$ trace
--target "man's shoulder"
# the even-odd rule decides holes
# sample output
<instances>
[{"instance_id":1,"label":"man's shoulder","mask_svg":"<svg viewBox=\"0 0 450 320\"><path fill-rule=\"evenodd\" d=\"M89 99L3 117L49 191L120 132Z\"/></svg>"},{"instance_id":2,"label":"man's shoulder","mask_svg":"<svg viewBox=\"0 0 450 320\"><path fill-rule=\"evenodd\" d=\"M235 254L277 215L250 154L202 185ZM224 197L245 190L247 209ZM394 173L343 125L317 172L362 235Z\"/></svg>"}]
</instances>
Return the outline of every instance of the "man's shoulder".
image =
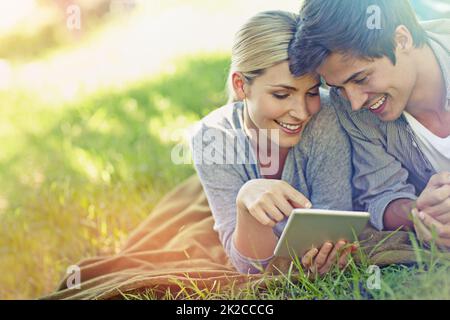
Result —
<instances>
[{"instance_id":1,"label":"man's shoulder","mask_svg":"<svg viewBox=\"0 0 450 320\"><path fill-rule=\"evenodd\" d=\"M429 38L430 39L436 42L445 50L447 54L450 54L450 19L441 19L437 20L424 21L420 23L424 29L425 29Z\"/></svg>"},{"instance_id":2,"label":"man's shoulder","mask_svg":"<svg viewBox=\"0 0 450 320\"><path fill-rule=\"evenodd\" d=\"M450 35L450 19L437 19L435 20L421 21L420 23L421 25L427 33L445 36L448 38Z\"/></svg>"}]
</instances>

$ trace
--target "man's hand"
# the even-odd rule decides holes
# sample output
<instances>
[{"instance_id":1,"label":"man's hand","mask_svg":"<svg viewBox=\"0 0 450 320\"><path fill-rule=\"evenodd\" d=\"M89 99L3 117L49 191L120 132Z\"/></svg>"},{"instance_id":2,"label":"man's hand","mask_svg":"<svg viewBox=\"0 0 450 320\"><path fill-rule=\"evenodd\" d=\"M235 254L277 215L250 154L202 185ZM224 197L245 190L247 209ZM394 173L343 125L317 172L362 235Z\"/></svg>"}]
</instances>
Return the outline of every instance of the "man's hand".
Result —
<instances>
[{"instance_id":1,"label":"man's hand","mask_svg":"<svg viewBox=\"0 0 450 320\"><path fill-rule=\"evenodd\" d=\"M433 230L435 231L436 239L434 239L439 247L450 248L450 172L443 172L433 176L430 180L426 187L417 200L416 207L412 212L413 216L415 230L419 239L426 243L430 243L433 239Z\"/></svg>"},{"instance_id":2,"label":"man's hand","mask_svg":"<svg viewBox=\"0 0 450 320\"><path fill-rule=\"evenodd\" d=\"M441 223L446 224L450 222L450 172L443 172L433 176L417 200L416 205L418 212L432 217Z\"/></svg>"},{"instance_id":3,"label":"man's hand","mask_svg":"<svg viewBox=\"0 0 450 320\"><path fill-rule=\"evenodd\" d=\"M413 209L412 213L413 217L414 225L417 237L424 243L429 244L434 240L437 246L446 249L450 249L450 225L445 225L436 220L432 217L421 212L419 213L417 209ZM435 238L432 236L435 235Z\"/></svg>"}]
</instances>

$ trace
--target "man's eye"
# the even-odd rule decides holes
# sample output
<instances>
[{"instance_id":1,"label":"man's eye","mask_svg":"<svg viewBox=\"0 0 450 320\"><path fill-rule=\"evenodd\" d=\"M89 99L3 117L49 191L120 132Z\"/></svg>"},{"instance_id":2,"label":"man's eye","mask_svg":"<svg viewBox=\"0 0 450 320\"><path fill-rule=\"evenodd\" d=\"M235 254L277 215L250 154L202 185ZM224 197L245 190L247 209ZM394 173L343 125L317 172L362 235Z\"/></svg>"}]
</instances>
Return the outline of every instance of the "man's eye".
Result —
<instances>
[{"instance_id":1,"label":"man's eye","mask_svg":"<svg viewBox=\"0 0 450 320\"><path fill-rule=\"evenodd\" d=\"M364 77L364 78L357 80L353 81L357 84L363 84L367 81L367 77Z\"/></svg>"},{"instance_id":2,"label":"man's eye","mask_svg":"<svg viewBox=\"0 0 450 320\"><path fill-rule=\"evenodd\" d=\"M276 99L283 100L287 98L288 97L290 96L287 94L276 94L274 93L273 95Z\"/></svg>"}]
</instances>

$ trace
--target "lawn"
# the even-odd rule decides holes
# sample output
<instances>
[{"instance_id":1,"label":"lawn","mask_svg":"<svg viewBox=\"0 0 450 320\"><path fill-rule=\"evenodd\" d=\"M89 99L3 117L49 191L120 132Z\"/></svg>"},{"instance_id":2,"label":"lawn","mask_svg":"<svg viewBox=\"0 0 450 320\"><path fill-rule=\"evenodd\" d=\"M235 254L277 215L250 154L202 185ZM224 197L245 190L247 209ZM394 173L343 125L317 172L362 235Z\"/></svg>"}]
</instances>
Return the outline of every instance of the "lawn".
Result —
<instances>
[{"instance_id":1,"label":"lawn","mask_svg":"<svg viewBox=\"0 0 450 320\"><path fill-rule=\"evenodd\" d=\"M260 280L248 284L238 289L233 285L226 287L214 287L210 289L200 289L194 281L188 286L175 282L180 287L180 291L175 294L168 291L158 291L158 289L146 289L138 293L122 293L123 298L129 300L152 300L161 298L170 300L175 299L185 299L189 300L208 299L220 300L224 299L257 300L417 300L422 299L427 300L450 299L450 262L444 259L440 251L432 244L428 255L424 254L424 248L411 233L410 238L416 254L416 263L408 265L392 265L381 268L370 264L364 252L360 250L355 254L359 263L352 259L343 270L335 268L322 277L310 277L305 274L298 259L294 259L289 271L275 277L266 277Z\"/></svg>"},{"instance_id":2,"label":"lawn","mask_svg":"<svg viewBox=\"0 0 450 320\"><path fill-rule=\"evenodd\" d=\"M182 130L225 101L224 89L229 57L222 53L183 58L174 63L177 71L136 83L121 91L106 91L61 105L50 105L27 92L9 92L0 96L0 134L2 139L0 159L0 264L5 272L0 273L0 298L33 298L53 290L69 265L84 257L116 252L130 231L144 220L159 199L169 190L195 172L191 165L176 165L171 162L170 151L175 144L181 142L178 138Z\"/></svg>"},{"instance_id":3,"label":"lawn","mask_svg":"<svg viewBox=\"0 0 450 320\"><path fill-rule=\"evenodd\" d=\"M221 36L211 40L206 33L198 37L188 36L188 32L197 32L197 24L187 24L203 16L211 20L218 19L186 6L176 11L177 17L182 13L185 36L181 45L171 39L179 30L157 29L158 33L141 33L135 42L125 32L119 33L113 28L112 47L95 54L89 43L78 53L82 58L77 62L74 55L65 60L44 50L42 60L26 65L32 54L25 54L20 58L25 67L17 67L20 83L0 92L0 299L34 299L53 291L69 266L86 257L117 253L130 232L146 218L162 196L194 172L192 165L175 165L170 157L173 146L183 141L184 130L226 101L225 86L230 57L228 51L212 50L224 46ZM381 289L368 289L367 282L371 276L367 271L367 265L351 265L343 272L335 271L322 279L308 280L304 277L265 282L265 289L251 287L240 292L185 290L177 298L168 294L166 298L321 299L423 299L450 298L450 264L435 258L410 266L392 266L381 269ZM111 67L103 63L103 57L114 48L118 36L129 50L114 51L113 59L122 60ZM151 46L144 46L143 40L156 35L166 40L167 51L156 50ZM83 70L86 57L98 57L97 69ZM87 89L81 94L72 94L73 83L83 83ZM150 291L144 294L124 296L133 299L151 299L155 295ZM171 12L150 23L170 23ZM181 46L193 44L196 54L187 54ZM91 80L96 76L108 86L99 86ZM247 3L243 16L256 9ZM139 23L134 30L155 30L154 25L143 29ZM169 63L163 59L169 52L175 56ZM147 59L147 55L155 51L159 59ZM204 1L198 0L198 10L205 10ZM242 3L234 0L233 13ZM216 5L216 12L225 12L223 6ZM173 53L177 43L182 56ZM196 19L187 15L191 10ZM159 32L169 32L165 38Z\"/></svg>"}]
</instances>

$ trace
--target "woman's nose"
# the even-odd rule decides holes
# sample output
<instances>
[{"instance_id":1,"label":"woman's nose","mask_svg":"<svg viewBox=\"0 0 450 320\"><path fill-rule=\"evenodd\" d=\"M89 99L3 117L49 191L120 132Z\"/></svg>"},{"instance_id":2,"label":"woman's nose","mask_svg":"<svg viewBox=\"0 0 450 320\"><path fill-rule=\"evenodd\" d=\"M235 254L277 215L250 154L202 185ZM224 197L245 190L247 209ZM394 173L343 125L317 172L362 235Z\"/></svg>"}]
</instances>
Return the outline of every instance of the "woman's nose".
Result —
<instances>
[{"instance_id":1,"label":"woman's nose","mask_svg":"<svg viewBox=\"0 0 450 320\"><path fill-rule=\"evenodd\" d=\"M291 108L290 112L289 110L289 115L294 118L299 119L297 120L303 121L307 119L310 115L308 110L304 104L302 103L297 103L295 107Z\"/></svg>"}]
</instances>

